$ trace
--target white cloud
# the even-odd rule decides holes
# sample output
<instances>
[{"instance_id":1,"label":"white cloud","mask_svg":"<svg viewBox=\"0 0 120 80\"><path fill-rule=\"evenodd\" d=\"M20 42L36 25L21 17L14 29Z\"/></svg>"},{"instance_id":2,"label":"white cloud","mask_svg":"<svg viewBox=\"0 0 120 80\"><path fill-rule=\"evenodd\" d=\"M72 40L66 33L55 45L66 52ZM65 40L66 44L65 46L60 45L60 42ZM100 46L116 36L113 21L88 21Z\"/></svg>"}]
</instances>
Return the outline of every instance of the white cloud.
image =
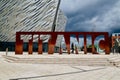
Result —
<instances>
[{"instance_id":1,"label":"white cloud","mask_svg":"<svg viewBox=\"0 0 120 80\"><path fill-rule=\"evenodd\" d=\"M114 7L113 7L109 10L105 12L103 13L105 14L100 15L96 15L98 16L94 17L89 21L87 22L90 23L95 26L96 26L96 31L110 31L111 33L112 29L116 28L115 29L120 27L120 1L117 3L116 3Z\"/></svg>"},{"instance_id":2,"label":"white cloud","mask_svg":"<svg viewBox=\"0 0 120 80\"><path fill-rule=\"evenodd\" d=\"M99 1L100 0L83 0L85 1L81 0L61 0L61 4L60 8L66 13L72 13L76 12L81 9L83 9L88 6L91 5L92 5Z\"/></svg>"},{"instance_id":3,"label":"white cloud","mask_svg":"<svg viewBox=\"0 0 120 80\"><path fill-rule=\"evenodd\" d=\"M92 31L92 30L96 31L100 31L107 32L105 31L112 33L110 32L114 32L119 29L120 31L120 4L120 0L111 1L109 0L61 0L61 8L67 15L71 14L70 15L68 18L68 23L66 32L67 31Z\"/></svg>"},{"instance_id":4,"label":"white cloud","mask_svg":"<svg viewBox=\"0 0 120 80\"><path fill-rule=\"evenodd\" d=\"M97 14L93 13L95 15L91 17L93 18L89 18L90 17L85 14L86 15L81 14L77 14L76 16L72 17L69 18L69 23L73 23L71 22L77 19L77 18L81 18L81 16L84 20L85 18L85 20L75 22L72 24L73 28L72 29L78 30L82 29L88 31L93 31L91 30L97 31L101 31L106 32L104 31L112 32L113 30L120 29L119 26L120 28L120 2L119 0L115 3L110 5L109 3L109 6L110 8L106 10L106 6L105 6L97 11L99 11ZM89 17L87 19L85 16ZM107 3L103 4L106 5L107 5ZM95 5L96 9L97 9L97 8ZM89 0L84 0L87 1ZM88 4L87 2L86 5ZM87 10L89 10L88 8Z\"/></svg>"}]
</instances>

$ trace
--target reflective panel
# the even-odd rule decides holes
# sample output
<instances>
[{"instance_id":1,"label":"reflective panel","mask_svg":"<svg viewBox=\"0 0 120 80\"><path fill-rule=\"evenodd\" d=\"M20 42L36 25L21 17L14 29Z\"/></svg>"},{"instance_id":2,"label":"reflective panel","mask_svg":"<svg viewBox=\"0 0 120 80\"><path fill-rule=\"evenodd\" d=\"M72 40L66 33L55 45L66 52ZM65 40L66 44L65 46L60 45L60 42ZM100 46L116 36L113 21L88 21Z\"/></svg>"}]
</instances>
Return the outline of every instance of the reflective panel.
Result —
<instances>
[{"instance_id":1,"label":"reflective panel","mask_svg":"<svg viewBox=\"0 0 120 80\"><path fill-rule=\"evenodd\" d=\"M0 3L0 41L15 42L15 36L16 32L23 32L42 31L52 31L52 26L54 22L55 16L59 2L59 0L1 0ZM66 22L66 18L63 14L62 11L58 10L56 25L55 31L64 31ZM27 43L29 36L25 37L26 36L22 36L22 39L25 39ZM45 40L49 38L49 36L43 36L42 39Z\"/></svg>"}]
</instances>

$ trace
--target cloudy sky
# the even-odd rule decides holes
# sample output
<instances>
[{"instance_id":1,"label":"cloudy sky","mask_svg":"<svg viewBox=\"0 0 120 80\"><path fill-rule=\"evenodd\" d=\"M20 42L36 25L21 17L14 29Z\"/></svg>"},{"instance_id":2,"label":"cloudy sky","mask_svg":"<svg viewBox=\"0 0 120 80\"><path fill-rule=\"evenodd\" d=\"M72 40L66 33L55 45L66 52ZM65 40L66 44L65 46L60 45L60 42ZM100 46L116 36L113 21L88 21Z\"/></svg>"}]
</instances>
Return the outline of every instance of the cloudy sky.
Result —
<instances>
[{"instance_id":1,"label":"cloudy sky","mask_svg":"<svg viewBox=\"0 0 120 80\"><path fill-rule=\"evenodd\" d=\"M104 32L106 31L110 33L115 32L120 32L120 0L61 0L61 4L60 7L64 13L67 17L68 19L66 29L66 31L100 31Z\"/></svg>"}]
</instances>

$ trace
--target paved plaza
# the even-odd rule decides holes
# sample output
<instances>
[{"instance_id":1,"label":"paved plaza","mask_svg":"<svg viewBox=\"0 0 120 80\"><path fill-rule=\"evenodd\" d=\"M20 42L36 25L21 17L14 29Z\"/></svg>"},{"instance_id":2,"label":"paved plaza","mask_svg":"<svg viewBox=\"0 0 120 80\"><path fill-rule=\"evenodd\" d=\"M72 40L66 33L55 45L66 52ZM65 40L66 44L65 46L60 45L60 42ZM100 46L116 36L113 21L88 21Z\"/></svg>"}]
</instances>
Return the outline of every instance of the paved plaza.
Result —
<instances>
[{"instance_id":1,"label":"paved plaza","mask_svg":"<svg viewBox=\"0 0 120 80\"><path fill-rule=\"evenodd\" d=\"M6 61L4 57L1 55L5 55L5 52L0 52L0 80L120 80L120 67L112 66L82 66L79 64L46 64L26 63L14 63ZM106 56L110 58L115 60L116 59L112 57L119 56L120 56L120 55L113 55L113 54L109 56L109 55L93 55L95 56L89 55L78 55L73 54L69 55L64 55L63 57L66 58L76 57L77 58L81 56L82 57L93 57L97 56L99 59L99 56L102 57L106 57ZM52 55L41 55L41 57L39 56L39 58L47 57L51 58L53 57L57 57L59 58L59 55L52 56ZM19 57L24 57L24 58L29 56L16 56ZM14 56L9 53L8 55L9 56ZM34 55L34 58L38 57L37 55ZM63 56L61 54L60 56L61 58Z\"/></svg>"}]
</instances>

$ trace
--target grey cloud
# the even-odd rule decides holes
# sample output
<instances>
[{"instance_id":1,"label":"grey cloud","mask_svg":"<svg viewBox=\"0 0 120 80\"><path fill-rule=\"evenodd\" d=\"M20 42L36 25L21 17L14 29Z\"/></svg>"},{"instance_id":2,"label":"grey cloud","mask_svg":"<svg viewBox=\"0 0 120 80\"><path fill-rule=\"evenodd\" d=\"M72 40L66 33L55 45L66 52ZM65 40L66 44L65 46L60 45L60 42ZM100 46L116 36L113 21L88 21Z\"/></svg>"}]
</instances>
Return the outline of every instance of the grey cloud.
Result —
<instances>
[{"instance_id":1,"label":"grey cloud","mask_svg":"<svg viewBox=\"0 0 120 80\"><path fill-rule=\"evenodd\" d=\"M86 7L90 5L92 5L100 1L98 0L83 0L85 1L81 0L61 0L61 7L65 13L69 14L73 14L78 11L85 8Z\"/></svg>"},{"instance_id":2,"label":"grey cloud","mask_svg":"<svg viewBox=\"0 0 120 80\"><path fill-rule=\"evenodd\" d=\"M62 5L61 6L63 7L61 7L68 17L68 21L66 31L92 31L94 29L96 31L107 31L111 33L111 32L115 32L115 31L119 32L120 28L119 30L120 22L119 24L120 20L120 1L118 0L103 0L105 1L101 0L77 0L76 1L77 3L77 1L82 4L83 2L84 6L82 5L77 5L79 4L75 3L72 2L76 0L74 0L64 0L64 1L68 1L68 4L71 3L68 6L66 2ZM66 9L71 5L76 7L73 7L77 9L74 10ZM65 4L66 4L65 7L64 4ZM92 2L89 2L90 1Z\"/></svg>"},{"instance_id":3,"label":"grey cloud","mask_svg":"<svg viewBox=\"0 0 120 80\"><path fill-rule=\"evenodd\" d=\"M96 26L96 31L106 31L113 32L113 30L117 29L115 28L119 29L120 23L119 24L120 20L120 8L119 10L120 6L120 1L118 1L112 8L107 11L103 12L105 13L101 15L96 15L97 17L98 18L94 19L96 17L92 17L94 18L90 20L89 23L90 23Z\"/></svg>"}]
</instances>

